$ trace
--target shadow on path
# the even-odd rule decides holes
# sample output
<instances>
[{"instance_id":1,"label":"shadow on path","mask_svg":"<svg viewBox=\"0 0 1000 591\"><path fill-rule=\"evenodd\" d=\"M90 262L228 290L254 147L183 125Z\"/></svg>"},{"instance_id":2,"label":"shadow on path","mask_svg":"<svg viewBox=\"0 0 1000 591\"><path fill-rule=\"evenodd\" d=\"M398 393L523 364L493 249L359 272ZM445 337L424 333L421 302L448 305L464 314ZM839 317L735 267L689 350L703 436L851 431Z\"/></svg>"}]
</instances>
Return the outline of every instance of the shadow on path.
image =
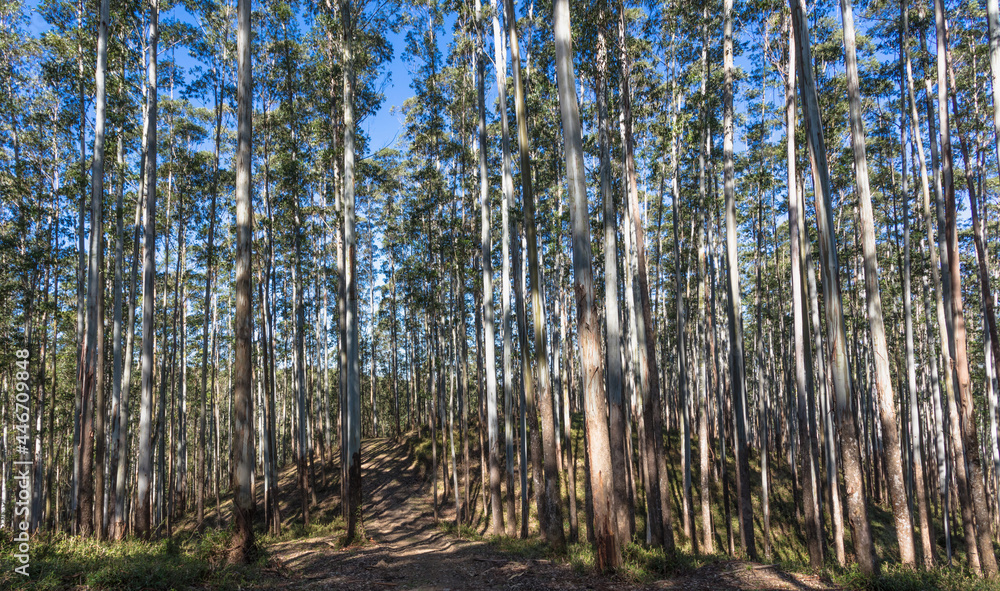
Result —
<instances>
[{"instance_id":1,"label":"shadow on path","mask_svg":"<svg viewBox=\"0 0 1000 591\"><path fill-rule=\"evenodd\" d=\"M503 554L484 542L464 540L443 532L434 522L429 487L419 474L407 445L387 439L373 439L362 442L365 545L338 549L338 539L332 536L297 539L273 544L269 549L282 574L265 579L258 589L321 590L346 590L359 591L394 589L447 591L496 589L511 590L548 590L703 589L714 591L733 589L829 589L817 581L815 587L787 573L766 573L774 568L747 568L747 563L725 562L703 568L685 577L643 585L628 582L616 577L606 577L580 572L566 564Z\"/></svg>"}]
</instances>

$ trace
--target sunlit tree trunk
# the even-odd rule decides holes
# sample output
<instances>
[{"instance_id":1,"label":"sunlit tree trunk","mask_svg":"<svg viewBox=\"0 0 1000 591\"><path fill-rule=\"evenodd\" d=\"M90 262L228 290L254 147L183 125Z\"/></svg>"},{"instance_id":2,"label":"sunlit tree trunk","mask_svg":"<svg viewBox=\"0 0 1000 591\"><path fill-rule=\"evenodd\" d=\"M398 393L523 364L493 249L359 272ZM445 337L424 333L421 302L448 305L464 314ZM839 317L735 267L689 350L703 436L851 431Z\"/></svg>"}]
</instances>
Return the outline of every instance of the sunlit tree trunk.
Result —
<instances>
[{"instance_id":1,"label":"sunlit tree trunk","mask_svg":"<svg viewBox=\"0 0 1000 591\"><path fill-rule=\"evenodd\" d=\"M150 498L152 467L152 451L151 446L154 367L153 351L155 338L154 325L155 245L157 149L156 135L157 107L157 56L159 35L158 30L158 0L150 0L151 13L149 35L148 100L145 135L147 139L147 152L145 160L145 197L143 261L142 354L140 409L137 469L137 488L135 533L142 538L148 538L151 525Z\"/></svg>"},{"instance_id":2,"label":"sunlit tree trunk","mask_svg":"<svg viewBox=\"0 0 1000 591\"><path fill-rule=\"evenodd\" d=\"M710 486L711 472L709 454L709 386L707 376L708 351L706 345L708 341L707 333L709 326L706 309L707 283L708 277L706 265L709 246L705 241L707 233L708 218L704 211L709 207L707 191L707 156L710 141L707 117L701 126L699 145L699 220L701 227L697 229L698 235L698 306L700 338L697 344L700 382L698 387L700 412L698 416L698 428L700 471L700 494L702 529L702 552L709 554L714 553L714 543L711 507L711 495ZM701 67L702 79L700 91L702 103L700 113L704 117L707 112L707 81L709 72L708 53L708 3L703 8L701 30Z\"/></svg>"},{"instance_id":3,"label":"sunlit tree trunk","mask_svg":"<svg viewBox=\"0 0 1000 591\"><path fill-rule=\"evenodd\" d=\"M997 334L992 292L990 286L990 274L988 260L985 250L985 237L980 220L974 166L970 160L970 151L966 137L963 132L962 121L959 117L955 122L966 171L966 181L970 202L978 276L980 284L984 331L984 342L986 346L984 363L987 367L988 390L992 388L992 374L996 367L996 359L991 359L991 355L1000 356L1000 348L997 344ZM970 467L973 473L970 492L976 514L980 553L989 552L990 556L983 556L982 561L989 577L995 574L995 567L991 573L990 564L996 562L989 537L991 528L983 518L989 514L987 501L980 502L979 495L985 499L986 492L984 487L983 472L980 453L985 452L981 448L977 452L978 464L972 463L970 457ZM957 91L951 56L951 49L946 48L945 53L951 90L951 101L953 110L958 113ZM964 408L962 412L970 412ZM975 475L978 469L979 475Z\"/></svg>"},{"instance_id":4,"label":"sunlit tree trunk","mask_svg":"<svg viewBox=\"0 0 1000 591\"><path fill-rule=\"evenodd\" d=\"M116 472L118 464L121 459L121 422L120 412L121 406L122 346L123 264L123 241L124 237L123 220L123 151L121 135L117 143L117 156L118 186L116 197L115 249L113 295L112 360L112 404L110 416L112 420L110 441L111 445L109 467L109 477ZM109 512L113 514L117 500L116 491L109 486ZM115 538L114 524L112 521L108 537Z\"/></svg>"},{"instance_id":5,"label":"sunlit tree trunk","mask_svg":"<svg viewBox=\"0 0 1000 591\"><path fill-rule=\"evenodd\" d=\"M219 175L219 155L221 147L221 130L222 108L220 84L215 89L215 135L212 191L209 209L209 224L206 257L206 270L204 308L206 312L202 340L202 366L197 457L198 483L196 509L196 521L198 530L204 530L205 469L205 459L206 404L208 393L207 389L209 320L207 312L212 302L212 284L214 277L214 237Z\"/></svg>"},{"instance_id":6,"label":"sunlit tree trunk","mask_svg":"<svg viewBox=\"0 0 1000 591\"><path fill-rule=\"evenodd\" d=\"M507 490L506 509L506 530L508 535L513 536L516 528L514 470L513 396L514 374L512 359L511 310L511 270L510 265L511 245L509 212L513 196L513 183L509 142L509 126L507 113L506 48L506 38L502 33L499 18L499 0L493 0L492 22L495 54L494 60L498 92L499 116L501 125L502 177L502 203L501 207L502 243L502 287L501 291L502 355L504 398L504 430Z\"/></svg>"},{"instance_id":7,"label":"sunlit tree trunk","mask_svg":"<svg viewBox=\"0 0 1000 591\"><path fill-rule=\"evenodd\" d=\"M540 526L548 542L558 549L564 548L565 542L562 525L553 415L551 399L551 380L547 361L544 310L541 298L534 213L534 199L532 181L530 147L527 126L527 113L522 76L521 58L513 0L505 0L505 16L510 43L521 179L527 286L530 292L535 350L535 370L537 374L537 390L528 356L527 337L527 318L518 324L524 335L521 339L525 408L530 429L533 483ZM538 424L538 409L542 415L542 424Z\"/></svg>"},{"instance_id":8,"label":"sunlit tree trunk","mask_svg":"<svg viewBox=\"0 0 1000 591\"><path fill-rule=\"evenodd\" d=\"M887 466L887 479L901 561L905 566L913 566L916 562L912 523L908 506L895 407L895 396L889 366L889 356L884 324L880 291L874 222L869 184L865 136L859 84L852 0L841 0L850 121L856 180L860 203L860 215L867 310L875 370L875 385L878 393L883 442L885 449L883 456Z\"/></svg>"},{"instance_id":9,"label":"sunlit tree trunk","mask_svg":"<svg viewBox=\"0 0 1000 591\"><path fill-rule=\"evenodd\" d=\"M613 497L610 480L612 476L604 387L604 367L601 351L592 273L591 246L580 118L575 86L570 20L569 0L556 0L553 8L556 51L556 67L568 183L572 196L571 219L573 234L574 291L577 296L578 330L581 355L589 468L587 472L592 492L596 549L596 565L601 570L617 568L621 561L621 541L615 532Z\"/></svg>"},{"instance_id":10,"label":"sunlit tree trunk","mask_svg":"<svg viewBox=\"0 0 1000 591\"><path fill-rule=\"evenodd\" d=\"M236 258L235 281L236 303L234 327L235 333L233 376L233 418L231 484L233 491L233 514L235 529L230 545L230 562L248 563L255 558L256 546L253 528L254 494L251 483L254 468L252 375L251 354L253 327L251 277L252 208L251 185L252 151L252 125L251 0L238 0L238 28L237 43L238 73L237 96L238 134L236 173Z\"/></svg>"},{"instance_id":11,"label":"sunlit tree trunk","mask_svg":"<svg viewBox=\"0 0 1000 591\"><path fill-rule=\"evenodd\" d=\"M610 419L609 432L613 470L612 489L614 500L617 535L620 540L630 540L631 534L628 511L627 485L624 472L626 461L624 445L626 434L624 425L623 404L623 381L620 316L618 300L618 261L615 206L611 186L611 164L606 81L608 73L608 59L605 32L606 20L606 2L601 2L601 23L597 28L597 71L595 77L595 91L598 116L598 138L600 158L600 191L603 207L605 295L605 314L607 382Z\"/></svg>"},{"instance_id":12,"label":"sunlit tree trunk","mask_svg":"<svg viewBox=\"0 0 1000 591\"><path fill-rule=\"evenodd\" d=\"M942 190L945 210L945 229L940 238L947 243L947 267L951 288L951 305L955 377L957 382L962 421L953 421L954 429L960 425L968 471L966 476L970 506L975 515L975 521L963 518L967 532L970 528L979 544L979 561L986 577L996 576L998 570L990 532L989 519L974 410L967 350L967 341L961 287L961 271L956 224L956 208L952 167L952 153L948 107L948 91L946 75L947 36L943 0L935 0L935 18L937 30L937 73L939 122L941 133ZM963 492L963 464L957 444L955 450L960 496ZM979 568L973 563L973 571L978 572Z\"/></svg>"},{"instance_id":13,"label":"sunlit tree trunk","mask_svg":"<svg viewBox=\"0 0 1000 591\"><path fill-rule=\"evenodd\" d=\"M813 171L817 218L821 250L824 296L830 345L829 354L836 400L837 420L840 427L842 460L847 487L848 506L857 560L860 570L867 574L875 573L878 567L875 561L860 463L860 452L850 401L851 383L850 368L846 347L846 335L840 288L838 259L825 146L817 94L813 76L808 24L802 0L790 0L793 22L796 38L797 64L806 122L810 164Z\"/></svg>"},{"instance_id":14,"label":"sunlit tree trunk","mask_svg":"<svg viewBox=\"0 0 1000 591\"><path fill-rule=\"evenodd\" d=\"M82 390L80 413L81 430L79 491L77 510L80 536L88 537L95 532L100 539L104 530L99 515L101 505L96 503L103 499L103 488L95 492L94 473L94 451L96 447L99 461L97 479L103 485L103 408L96 408L98 416L95 420L95 399L103 400L103 391L98 391L98 375L103 367L103 343L97 340L103 336L103 300L104 292L102 280L103 260L103 211L104 189L105 135L107 95L105 83L107 70L108 0L101 0L98 31L97 61L95 77L96 95L95 106L94 149L91 170L91 216L87 279L86 326L81 380Z\"/></svg>"},{"instance_id":15,"label":"sunlit tree trunk","mask_svg":"<svg viewBox=\"0 0 1000 591\"><path fill-rule=\"evenodd\" d=\"M794 335L795 377L800 450L811 449L811 423L808 419L807 405L814 400L812 384L811 344L808 337L807 312L803 278L805 266L802 243L805 238L804 227L804 207L797 187L796 146L795 136L797 116L795 93L796 59L795 35L789 20L788 58L785 92L787 157L787 175L791 262L791 281ZM818 465L807 471L813 481L804 487L805 525L810 562L813 567L822 567L823 556L821 516L817 514L818 504L815 497L819 490L819 483L814 480L818 473ZM802 453L803 462L813 462L814 455Z\"/></svg>"},{"instance_id":16,"label":"sunlit tree trunk","mask_svg":"<svg viewBox=\"0 0 1000 591\"><path fill-rule=\"evenodd\" d=\"M650 483L648 493L659 506L659 511L652 513L651 519L660 519L664 546L668 551L672 551L673 542L670 527L670 507L668 497L667 475L663 436L660 378L656 356L656 334L653 326L644 231L639 205L634 148L630 82L630 59L624 49L624 44L627 39L622 13L619 29L622 42L622 88L621 97L624 126L624 144L625 172L629 210L635 237L638 301L641 307L642 323L637 322L637 335L639 339L639 359L641 366L641 389L646 420L646 447L656 465L656 471L650 470Z\"/></svg>"},{"instance_id":17,"label":"sunlit tree trunk","mask_svg":"<svg viewBox=\"0 0 1000 591\"><path fill-rule=\"evenodd\" d=\"M346 414L346 462L348 466L347 511L348 530L345 542L349 544L354 541L361 513L362 483L360 446L361 432L359 354L358 335L356 243L355 224L355 131L354 106L355 93L354 36L354 3L349 0L341 0L343 68L344 72L343 110L344 132L344 164L343 199L344 212L346 315L344 319L346 335L346 383L345 390Z\"/></svg>"},{"instance_id":18,"label":"sunlit tree trunk","mask_svg":"<svg viewBox=\"0 0 1000 591\"><path fill-rule=\"evenodd\" d=\"M735 402L736 433L738 508L742 548L753 561L757 556L753 532L753 514L750 491L746 415L747 395L746 391L743 347L741 295L739 285L739 264L737 258L737 225L735 205L735 184L733 162L733 80L732 0L724 0L724 179L727 256L728 315L729 325L732 398Z\"/></svg>"},{"instance_id":19,"label":"sunlit tree trunk","mask_svg":"<svg viewBox=\"0 0 1000 591\"><path fill-rule=\"evenodd\" d=\"M78 203L77 288L76 373L77 371L74 406L73 463L70 493L71 533L79 533L77 515L81 460L81 408L86 350L86 322L87 264L85 251L86 170L86 132L87 122L84 89L85 80L84 57L82 42L84 37L83 28L83 18L84 4L83 0L77 0L77 45L79 124L80 181L81 193ZM154 28L151 22L150 31Z\"/></svg>"},{"instance_id":20,"label":"sunlit tree trunk","mask_svg":"<svg viewBox=\"0 0 1000 591\"><path fill-rule=\"evenodd\" d=\"M474 57L476 64L479 147L478 156L480 178L481 242L483 277L483 290L485 369L486 386L485 391L487 412L489 449L489 480L491 508L491 533L498 536L504 533L501 487L501 470L499 462L499 433L498 428L494 308L493 297L492 240L490 218L491 201L489 195L489 183L487 165L487 155L488 141L486 133L485 90L485 32L483 24L481 0L476 0L475 5L478 40Z\"/></svg>"}]
</instances>

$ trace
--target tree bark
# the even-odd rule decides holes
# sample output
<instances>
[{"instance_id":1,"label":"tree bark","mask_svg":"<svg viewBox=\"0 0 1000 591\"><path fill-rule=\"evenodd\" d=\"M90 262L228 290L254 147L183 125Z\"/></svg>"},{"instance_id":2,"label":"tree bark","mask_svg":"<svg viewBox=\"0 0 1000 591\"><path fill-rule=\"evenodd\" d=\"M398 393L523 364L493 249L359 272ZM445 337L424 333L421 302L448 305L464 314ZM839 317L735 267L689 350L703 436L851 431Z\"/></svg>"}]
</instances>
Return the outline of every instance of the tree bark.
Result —
<instances>
[{"instance_id":1,"label":"tree bark","mask_svg":"<svg viewBox=\"0 0 1000 591\"><path fill-rule=\"evenodd\" d=\"M615 518L618 539L625 541L631 539L631 529L628 512L627 484L624 472L626 459L624 445L626 434L624 427L623 404L623 381L620 316L618 297L618 263L615 204L611 188L611 164L606 81L608 70L607 42L605 37L606 17L606 2L602 2L600 21L597 31L597 71L595 77L595 91L598 116L598 137L600 160L600 190L603 206L605 295L605 314L607 382L610 419L609 432L612 462L612 492L614 496Z\"/></svg>"},{"instance_id":2,"label":"tree bark","mask_svg":"<svg viewBox=\"0 0 1000 591\"><path fill-rule=\"evenodd\" d=\"M537 241L535 236L534 203L526 108L516 16L512 0L505 0L505 19L510 43L522 191L525 255L527 287L530 291L535 349L538 392L528 356L527 325L526 311L520 311L528 303L523 300L519 303L519 325L524 391L524 403L522 414L528 420L532 465L532 477L539 524L547 540L558 549L565 545L564 535L550 523L550 517L561 515L558 478L556 469L555 442L552 431L551 384L545 349L544 313L538 281ZM537 421L539 408L543 416L542 420L547 428L542 429ZM526 532L527 519L523 519L522 534ZM561 516L557 523L561 532Z\"/></svg>"},{"instance_id":3,"label":"tree bark","mask_svg":"<svg viewBox=\"0 0 1000 591\"><path fill-rule=\"evenodd\" d=\"M230 546L229 562L250 563L256 556L256 545L253 528L254 496L252 477L255 463L253 441L253 413L251 353L253 328L251 283L253 206L251 189L252 143L251 0L238 0L238 32L237 36L238 76L237 92L238 134L236 181L236 258L235 281L236 303L234 327L235 335L233 377L233 423L231 481L234 497L233 505L234 533Z\"/></svg>"},{"instance_id":4,"label":"tree bark","mask_svg":"<svg viewBox=\"0 0 1000 591\"><path fill-rule=\"evenodd\" d=\"M497 82L499 111L498 115L501 123L502 187L501 223L502 227L502 288L501 292L502 356L504 399L504 419L507 492L506 509L506 533L513 537L516 529L514 469L514 455L513 397L514 373L512 361L511 308L511 245L509 213L513 196L513 183L509 142L509 126L507 113L506 50L506 37L502 34L499 18L499 0L493 0L492 24L493 28L495 56L494 60Z\"/></svg>"},{"instance_id":5,"label":"tree bark","mask_svg":"<svg viewBox=\"0 0 1000 591\"><path fill-rule=\"evenodd\" d=\"M493 289L492 249L490 215L491 204L487 164L488 141L486 131L485 90L485 33L482 18L481 0L475 0L475 14L478 37L475 55L477 82L478 125L481 221L481 242L483 278L483 290L485 369L486 386L485 391L487 412L489 449L489 479L491 507L491 532L495 537L504 533L499 456L495 337Z\"/></svg>"},{"instance_id":6,"label":"tree bark","mask_svg":"<svg viewBox=\"0 0 1000 591\"><path fill-rule=\"evenodd\" d=\"M850 403L851 379L846 347L846 335L840 290L839 271L827 159L817 94L813 78L812 61L807 21L802 0L790 0L796 38L797 64L805 113L810 162L814 178L817 218L821 249L824 296L828 327L830 364L836 398L837 420L840 426L842 459L847 488L848 505L857 560L861 571L866 574L876 574L878 567L874 555L861 469L858 441Z\"/></svg>"},{"instance_id":7,"label":"tree bark","mask_svg":"<svg viewBox=\"0 0 1000 591\"><path fill-rule=\"evenodd\" d=\"M627 36L624 26L624 7L620 23L620 32L622 39L622 115L624 122L624 145L625 171L629 210L634 231L637 263L638 296L642 314L641 328L637 322L638 329L643 405L645 410L647 451L656 464L656 471L651 470L649 490L653 503L659 504L659 510L651 514L651 519L660 518L664 546L668 552L673 550L673 540L670 531L670 512L662 419L660 378L656 356L656 336L652 321L644 230L639 210L632 124L630 77L630 60L625 51L624 46Z\"/></svg>"},{"instance_id":8,"label":"tree bark","mask_svg":"<svg viewBox=\"0 0 1000 591\"><path fill-rule=\"evenodd\" d=\"M973 530L979 545L979 561L986 577L996 577L998 569L989 526L990 520L987 506L972 393L967 350L967 341L961 287L961 263L959 259L951 143L946 72L947 34L943 0L935 0L935 18L937 33L937 71L939 122L941 133L942 192L944 201L946 224L941 240L947 240L947 266L951 287L951 307L953 331L954 368L962 414L960 423L965 452L965 460L971 473L967 475L969 500L977 525L970 519L964 519L966 528ZM960 494L962 493L962 458L956 446ZM973 563L973 571L978 572L979 568Z\"/></svg>"},{"instance_id":9,"label":"tree bark","mask_svg":"<svg viewBox=\"0 0 1000 591\"><path fill-rule=\"evenodd\" d=\"M553 9L556 52L556 67L568 183L572 196L571 219L573 230L573 264L584 391L586 433L589 464L588 474L593 500L597 566L601 571L617 568L621 562L621 541L616 534L613 522L614 517L613 494L610 489L612 473L607 422L607 405L604 390L604 371L593 283L590 234L587 204L581 124L575 86L570 20L569 0L555 0Z\"/></svg>"},{"instance_id":10,"label":"tree bark","mask_svg":"<svg viewBox=\"0 0 1000 591\"><path fill-rule=\"evenodd\" d=\"M812 376L811 349L808 332L805 290L803 279L805 272L804 249L801 242L806 239L804 228L804 205L797 187L796 144L795 138L797 115L795 95L796 57L795 37L791 22L789 20L788 61L785 88L788 204L790 237L792 298L794 335L795 375L797 410L800 449L807 450L811 449L810 423L807 410L809 402L814 401ZM818 473L818 465L807 471L812 481L804 487L805 529L811 565L815 568L823 566L823 534L816 496L820 484L813 479ZM802 454L803 461L813 462L813 453Z\"/></svg>"},{"instance_id":11,"label":"tree bark","mask_svg":"<svg viewBox=\"0 0 1000 591\"><path fill-rule=\"evenodd\" d=\"M155 338L154 327L155 245L157 149L156 135L157 107L157 56L159 35L158 30L158 0L150 0L151 13L149 35L148 100L145 135L147 140L147 152L145 160L145 200L143 256L142 361L139 431L137 467L136 535L148 540L151 526L150 497L152 469L152 451L151 446L154 367L153 351Z\"/></svg>"},{"instance_id":12,"label":"tree bark","mask_svg":"<svg viewBox=\"0 0 1000 591\"><path fill-rule=\"evenodd\" d=\"M360 447L361 441L361 423L358 331L357 280L355 219L355 132L354 105L355 96L354 31L354 3L349 0L341 0L343 66L344 170L343 199L344 213L346 316L344 321L346 333L346 378L345 393L346 411L346 461L348 465L347 515L348 527L345 544L353 543L361 516L362 483Z\"/></svg>"},{"instance_id":13,"label":"tree bark","mask_svg":"<svg viewBox=\"0 0 1000 591\"><path fill-rule=\"evenodd\" d=\"M733 159L733 79L732 0L724 0L724 179L727 256L728 313L729 327L732 397L736 404L735 410L737 438L735 443L737 464L738 507L742 549L750 559L757 560L757 555L753 532L753 513L751 501L746 416L747 416L742 324L742 313L737 246L737 229Z\"/></svg>"},{"instance_id":14,"label":"tree bark","mask_svg":"<svg viewBox=\"0 0 1000 591\"><path fill-rule=\"evenodd\" d=\"M875 370L875 383L878 394L888 485L901 561L904 566L913 567L916 563L912 521L909 510L902 464L902 452L898 434L895 406L895 397L890 370L879 284L879 274L875 236L874 220L869 183L865 135L863 125L853 14L852 0L841 0L851 133L856 180L860 203L860 216L867 311Z\"/></svg>"}]
</instances>

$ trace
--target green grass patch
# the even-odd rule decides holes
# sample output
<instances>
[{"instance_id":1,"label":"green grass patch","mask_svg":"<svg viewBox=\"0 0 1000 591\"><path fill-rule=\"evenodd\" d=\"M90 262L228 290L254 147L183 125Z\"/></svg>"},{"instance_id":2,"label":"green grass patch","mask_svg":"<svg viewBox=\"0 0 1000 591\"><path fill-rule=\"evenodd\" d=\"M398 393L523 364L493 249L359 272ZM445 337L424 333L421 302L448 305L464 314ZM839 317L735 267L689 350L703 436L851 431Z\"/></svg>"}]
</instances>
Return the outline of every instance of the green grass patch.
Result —
<instances>
[{"instance_id":1,"label":"green grass patch","mask_svg":"<svg viewBox=\"0 0 1000 591\"><path fill-rule=\"evenodd\" d=\"M471 540L479 540L483 538L474 526L464 523L461 524L456 528L454 521L442 521L438 522L438 529L450 535L456 536L462 539Z\"/></svg>"},{"instance_id":2,"label":"green grass patch","mask_svg":"<svg viewBox=\"0 0 1000 591\"><path fill-rule=\"evenodd\" d=\"M227 531L208 530L204 535L147 542L136 540L117 542L101 542L62 535L38 536L32 539L28 577L15 573L14 568L20 564L12 557L16 550L8 535L0 539L0 588L37 591L74 588L81 586L98 590L139 590L172 591L207 585L214 589L237 589L256 579L260 568L267 563L267 554L263 552L254 564L246 566L225 566L225 551L230 537Z\"/></svg>"},{"instance_id":3,"label":"green grass patch","mask_svg":"<svg viewBox=\"0 0 1000 591\"><path fill-rule=\"evenodd\" d=\"M838 572L830 572L833 582L848 589L860 591L922 591L930 589L942 591L1000 591L1000 580L991 580L978 577L963 569L942 567L931 570L917 570L906 568L899 564L883 564L880 574L875 576L864 575L858 571L856 565Z\"/></svg>"},{"instance_id":4,"label":"green grass patch","mask_svg":"<svg viewBox=\"0 0 1000 591\"><path fill-rule=\"evenodd\" d=\"M321 537L335 537L344 535L346 531L346 523L341 516L333 516L325 515L320 519L312 519L308 527L303 525L300 521L285 522L279 536L267 535L260 538L262 546L280 542L285 542L298 539Z\"/></svg>"}]
</instances>

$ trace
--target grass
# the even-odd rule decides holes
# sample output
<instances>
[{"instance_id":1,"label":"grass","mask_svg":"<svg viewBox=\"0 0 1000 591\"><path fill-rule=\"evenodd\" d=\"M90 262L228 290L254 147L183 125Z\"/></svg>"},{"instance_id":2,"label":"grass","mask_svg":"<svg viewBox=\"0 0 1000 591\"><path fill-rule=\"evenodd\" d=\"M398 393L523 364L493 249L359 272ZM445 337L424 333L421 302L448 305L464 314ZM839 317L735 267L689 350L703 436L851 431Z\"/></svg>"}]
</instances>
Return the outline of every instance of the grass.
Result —
<instances>
[{"instance_id":1,"label":"grass","mask_svg":"<svg viewBox=\"0 0 1000 591\"><path fill-rule=\"evenodd\" d=\"M228 531L207 530L203 536L192 536L182 540L176 538L150 542L135 540L111 543L86 540L60 534L33 537L28 578L15 572L14 546L9 535L0 539L0 588L39 591L84 587L97 590L140 590L171 591L206 585L221 590L238 589L257 579L260 568L268 561L264 551L254 564L246 566L226 566L225 551L229 538Z\"/></svg>"},{"instance_id":2,"label":"grass","mask_svg":"<svg viewBox=\"0 0 1000 591\"><path fill-rule=\"evenodd\" d=\"M931 570L913 570L905 568L899 564L883 564L880 575L872 577L861 574L853 565L845 569L830 569L833 582L848 589L860 591L922 591L931 589L942 591L1000 591L1000 581L980 578L962 569L941 567Z\"/></svg>"},{"instance_id":3,"label":"grass","mask_svg":"<svg viewBox=\"0 0 1000 591\"><path fill-rule=\"evenodd\" d=\"M60 533L37 535L31 541L29 577L15 573L13 569L20 565L13 556L16 551L10 532L0 530L0 589L39 591L85 588L97 590L171 591L194 588L209 588L227 591L243 589L261 579L271 560L267 548L273 544L301 538L332 537L341 540L346 527L334 500L332 483L322 492L320 505L314 506L310 526L304 528L291 502L299 500L293 489L295 465L282 469L279 480L284 494L280 496L284 526L279 536L264 535L263 508L258 508L255 524L260 551L256 561L249 565L226 565L231 529L211 527L218 520L213 507L206 507L206 529L198 534L193 511L178 517L173 537L150 542L131 539L121 542L100 542L90 539L86 540ZM352 546L366 545L368 541L361 531ZM222 515L229 515L231 498L222 503ZM262 489L257 490L258 499L262 499Z\"/></svg>"}]
</instances>

